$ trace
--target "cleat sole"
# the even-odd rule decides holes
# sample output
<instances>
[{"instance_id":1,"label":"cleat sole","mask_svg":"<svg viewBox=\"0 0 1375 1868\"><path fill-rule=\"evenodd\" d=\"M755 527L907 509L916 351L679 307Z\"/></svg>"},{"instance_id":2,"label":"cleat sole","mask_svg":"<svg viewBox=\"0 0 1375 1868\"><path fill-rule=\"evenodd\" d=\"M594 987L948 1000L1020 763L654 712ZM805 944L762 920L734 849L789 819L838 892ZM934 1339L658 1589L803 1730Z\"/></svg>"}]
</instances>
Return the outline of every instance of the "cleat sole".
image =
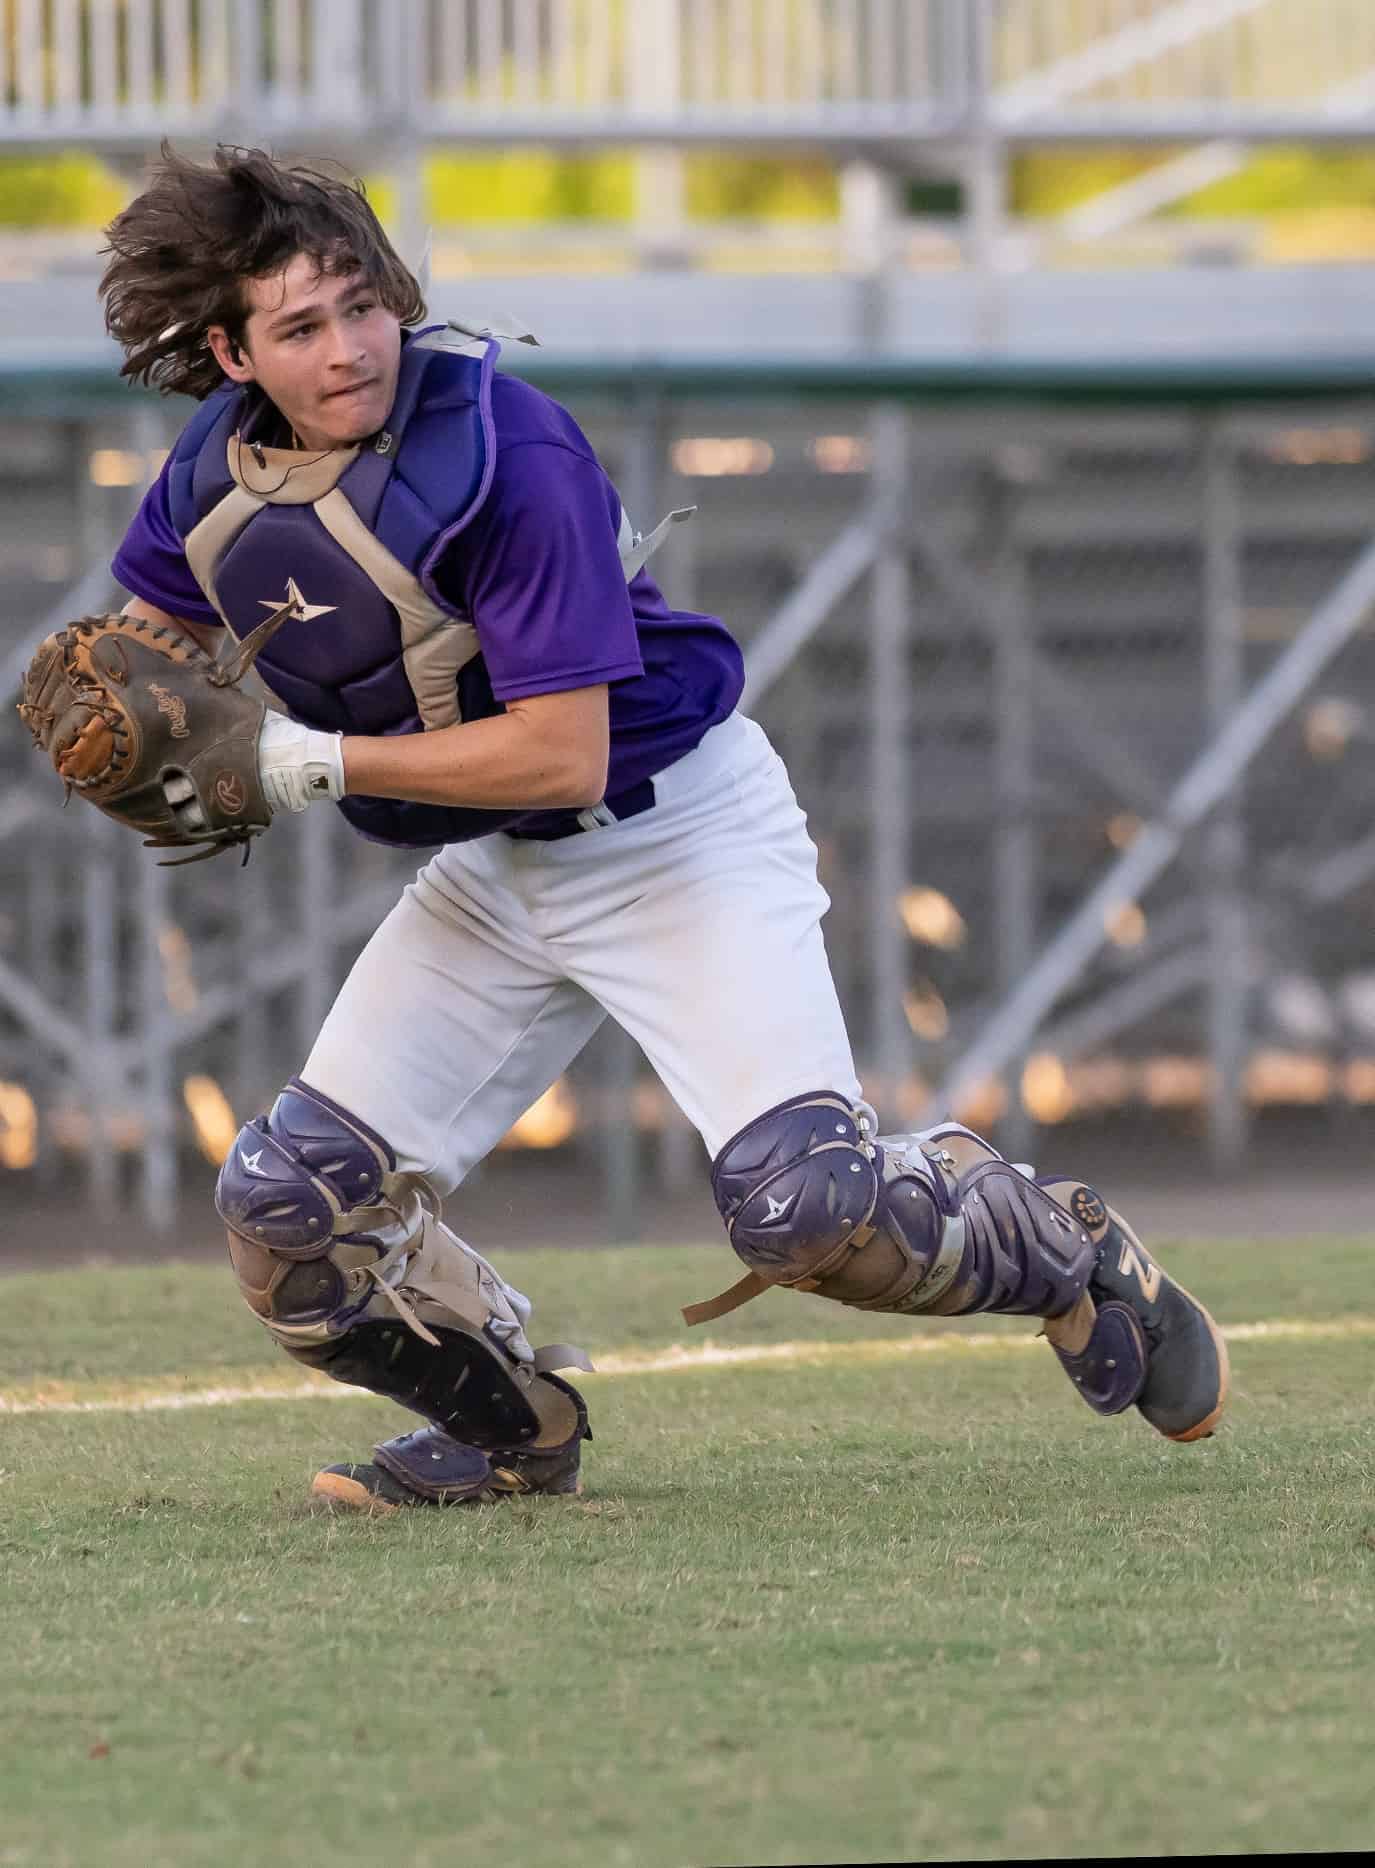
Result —
<instances>
[{"instance_id":1,"label":"cleat sole","mask_svg":"<svg viewBox=\"0 0 1375 1868\"><path fill-rule=\"evenodd\" d=\"M378 1496L360 1482L340 1473L323 1471L316 1474L311 1487L313 1497L324 1501L330 1509L344 1509L368 1515L381 1516L392 1515L403 1508L399 1505Z\"/></svg>"}]
</instances>

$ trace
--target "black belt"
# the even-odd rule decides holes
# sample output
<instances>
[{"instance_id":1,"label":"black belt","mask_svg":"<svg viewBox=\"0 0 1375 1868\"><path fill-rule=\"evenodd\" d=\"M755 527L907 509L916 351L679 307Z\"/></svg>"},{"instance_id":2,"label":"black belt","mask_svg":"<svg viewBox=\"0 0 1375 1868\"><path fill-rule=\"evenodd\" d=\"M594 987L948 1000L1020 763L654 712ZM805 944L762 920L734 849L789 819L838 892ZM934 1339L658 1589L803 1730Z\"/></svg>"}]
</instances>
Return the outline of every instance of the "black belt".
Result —
<instances>
[{"instance_id":1,"label":"black belt","mask_svg":"<svg viewBox=\"0 0 1375 1868\"><path fill-rule=\"evenodd\" d=\"M650 778L604 799L594 810L603 821L596 821L592 812L582 814L560 813L560 820L548 828L521 828L508 830L505 834L519 840L557 841L585 831L609 826L637 816L653 808L656 802L654 780ZM585 816L589 821L579 821L580 815Z\"/></svg>"}]
</instances>

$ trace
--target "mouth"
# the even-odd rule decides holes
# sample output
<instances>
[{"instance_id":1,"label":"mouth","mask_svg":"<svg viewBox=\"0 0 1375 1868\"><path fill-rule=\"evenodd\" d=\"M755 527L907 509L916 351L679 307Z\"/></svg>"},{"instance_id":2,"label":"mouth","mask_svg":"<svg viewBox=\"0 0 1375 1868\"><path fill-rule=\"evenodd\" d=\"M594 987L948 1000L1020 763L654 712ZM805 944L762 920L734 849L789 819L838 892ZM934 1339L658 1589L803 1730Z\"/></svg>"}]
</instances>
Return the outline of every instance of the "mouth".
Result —
<instances>
[{"instance_id":1,"label":"mouth","mask_svg":"<svg viewBox=\"0 0 1375 1868\"><path fill-rule=\"evenodd\" d=\"M377 378L368 378L327 393L325 400L331 400L342 399L359 395L376 387Z\"/></svg>"}]
</instances>

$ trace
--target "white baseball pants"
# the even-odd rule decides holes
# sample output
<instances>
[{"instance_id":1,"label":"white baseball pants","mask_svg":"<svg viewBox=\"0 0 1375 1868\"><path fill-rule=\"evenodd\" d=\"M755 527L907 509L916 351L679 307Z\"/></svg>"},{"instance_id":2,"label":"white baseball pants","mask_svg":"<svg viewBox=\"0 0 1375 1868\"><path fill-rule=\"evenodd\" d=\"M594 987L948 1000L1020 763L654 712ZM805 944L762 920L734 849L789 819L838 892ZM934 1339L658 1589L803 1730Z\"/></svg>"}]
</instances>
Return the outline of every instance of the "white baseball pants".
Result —
<instances>
[{"instance_id":1,"label":"white baseball pants","mask_svg":"<svg viewBox=\"0 0 1375 1868\"><path fill-rule=\"evenodd\" d=\"M636 817L552 842L515 840L500 834L443 848L408 887L353 967L302 1072L304 1080L362 1118L392 1145L399 1169L424 1174L440 1195L449 1194L565 1069L608 1013L635 1038L714 1158L730 1135L772 1106L798 1093L829 1089L859 1100L860 1089L819 926L829 901L816 876L816 852L784 767L759 726L737 713L708 732L699 747L655 778L656 806Z\"/></svg>"}]
</instances>

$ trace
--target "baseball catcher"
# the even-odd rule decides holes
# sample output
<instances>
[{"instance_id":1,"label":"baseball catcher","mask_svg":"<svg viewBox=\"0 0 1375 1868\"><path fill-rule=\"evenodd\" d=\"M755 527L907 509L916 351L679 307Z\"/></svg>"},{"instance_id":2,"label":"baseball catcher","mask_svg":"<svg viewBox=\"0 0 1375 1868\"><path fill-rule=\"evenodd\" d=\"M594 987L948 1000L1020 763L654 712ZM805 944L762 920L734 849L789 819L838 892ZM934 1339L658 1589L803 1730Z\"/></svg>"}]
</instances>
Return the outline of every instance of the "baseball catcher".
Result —
<instances>
[{"instance_id":1,"label":"baseball catcher","mask_svg":"<svg viewBox=\"0 0 1375 1868\"><path fill-rule=\"evenodd\" d=\"M23 713L66 785L164 848L245 849L276 812L333 802L361 835L427 853L418 874L357 960L298 1075L240 1132L215 1193L242 1297L289 1355L396 1401L422 1419L363 1460L325 1467L313 1488L330 1505L380 1512L576 1490L588 1427L582 1396L557 1370L587 1365L577 1350L530 1341L530 1301L444 1223L442 1204L611 1015L635 1038L706 1145L716 1202L746 1274L731 1291L686 1313L696 1323L777 1285L870 1312L1035 1316L1078 1394L1101 1415L1136 1409L1159 1434L1186 1443L1213 1432L1228 1391L1225 1347L1213 1322L1088 1183L1015 1165L962 1125L884 1136L859 1082L825 949L815 850L783 765L758 725L741 714L742 654L720 619L671 607L645 563L674 515L643 537L574 418L539 390L498 368L499 335L481 323L425 325L423 297L354 183L227 147L205 165L165 152L146 190L113 222L102 293L127 374L198 403L118 550L113 570L132 598L121 618L84 619L42 645L26 685ZM251 661L274 703L264 710L236 685Z\"/></svg>"}]
</instances>

